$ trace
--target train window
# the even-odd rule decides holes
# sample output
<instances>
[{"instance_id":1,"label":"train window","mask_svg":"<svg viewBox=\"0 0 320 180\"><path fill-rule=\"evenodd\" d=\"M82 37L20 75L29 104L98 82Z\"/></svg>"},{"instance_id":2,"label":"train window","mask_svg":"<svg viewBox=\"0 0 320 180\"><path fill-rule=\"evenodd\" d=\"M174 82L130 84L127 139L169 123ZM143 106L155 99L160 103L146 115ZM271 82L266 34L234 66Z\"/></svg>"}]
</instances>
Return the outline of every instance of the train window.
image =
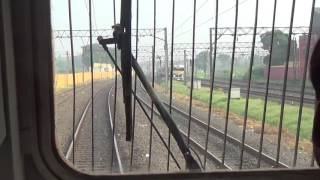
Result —
<instances>
[{"instance_id":1,"label":"train window","mask_svg":"<svg viewBox=\"0 0 320 180\"><path fill-rule=\"evenodd\" d=\"M311 169L317 167L312 151L311 135L313 123L315 96L309 77L308 67L313 48L320 36L320 6L316 0L279 0L269 1L249 0L199 1L171 0L135 0L125 6L118 0L109 1L93 0L76 1L66 0L51 0L51 13L54 75L55 140L58 151L67 164L81 172L98 175L145 173L188 172L191 168L204 172L250 170L259 170L303 168Z\"/></svg>"}]
</instances>

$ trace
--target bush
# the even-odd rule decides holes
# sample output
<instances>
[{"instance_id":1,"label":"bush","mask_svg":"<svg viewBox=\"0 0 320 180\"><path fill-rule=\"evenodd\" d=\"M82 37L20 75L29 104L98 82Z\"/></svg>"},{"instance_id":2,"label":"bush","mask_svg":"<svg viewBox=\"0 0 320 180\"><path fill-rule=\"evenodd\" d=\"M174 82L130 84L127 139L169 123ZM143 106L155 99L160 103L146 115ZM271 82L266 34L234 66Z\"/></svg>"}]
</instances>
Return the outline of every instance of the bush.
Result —
<instances>
[{"instance_id":1,"label":"bush","mask_svg":"<svg viewBox=\"0 0 320 180\"><path fill-rule=\"evenodd\" d=\"M260 80L264 79L264 66L256 66L258 67L253 67L252 72L252 78L253 82L255 80ZM249 68L243 77L244 80L249 78Z\"/></svg>"}]
</instances>

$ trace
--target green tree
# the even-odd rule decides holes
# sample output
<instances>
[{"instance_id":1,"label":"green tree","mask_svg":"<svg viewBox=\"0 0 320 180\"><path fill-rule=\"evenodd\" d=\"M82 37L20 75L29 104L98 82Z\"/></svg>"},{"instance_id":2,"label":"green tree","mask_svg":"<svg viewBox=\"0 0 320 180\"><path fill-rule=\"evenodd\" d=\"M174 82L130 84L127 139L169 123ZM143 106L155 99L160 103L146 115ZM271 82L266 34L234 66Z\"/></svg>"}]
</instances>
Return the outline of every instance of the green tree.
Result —
<instances>
[{"instance_id":1,"label":"green tree","mask_svg":"<svg viewBox=\"0 0 320 180\"><path fill-rule=\"evenodd\" d=\"M108 55L101 46L102 45L96 44L92 44L93 62L94 63L104 63L111 64L113 67L113 63ZM90 45L87 45L82 47L82 61L84 65L88 68L91 66L90 55ZM114 48L109 48L110 53L114 56L115 52ZM118 57L118 62L120 59L120 52L119 50L117 51Z\"/></svg>"},{"instance_id":2,"label":"green tree","mask_svg":"<svg viewBox=\"0 0 320 180\"><path fill-rule=\"evenodd\" d=\"M58 55L60 56L55 57L54 62L55 66L54 68L56 73L72 73L72 61L70 53L69 56L64 56ZM76 55L75 57L74 55L75 70L76 74L78 72L82 72L84 69L84 65L82 60L82 56L80 55Z\"/></svg>"},{"instance_id":3,"label":"green tree","mask_svg":"<svg viewBox=\"0 0 320 180\"><path fill-rule=\"evenodd\" d=\"M222 70L229 69L230 67L231 60L231 56L227 54L217 54L216 63L216 69L217 71Z\"/></svg>"},{"instance_id":4,"label":"green tree","mask_svg":"<svg viewBox=\"0 0 320 180\"><path fill-rule=\"evenodd\" d=\"M271 66L277 66L284 65L286 60L288 44L288 34L284 33L280 30L276 30L274 31L273 48L271 63ZM270 55L271 39L272 31L268 31L260 35L260 38L263 45L262 48L265 50L269 51L268 55L264 57L263 61L266 66L269 62L269 59ZM297 45L295 40L291 40L291 44L290 55L289 60L292 60L295 55Z\"/></svg>"},{"instance_id":5,"label":"green tree","mask_svg":"<svg viewBox=\"0 0 320 180\"><path fill-rule=\"evenodd\" d=\"M54 61L55 67L55 69L54 67L56 73L68 73L69 69L67 59L59 55L60 56L55 57Z\"/></svg>"},{"instance_id":6,"label":"green tree","mask_svg":"<svg viewBox=\"0 0 320 180\"><path fill-rule=\"evenodd\" d=\"M200 53L196 55L195 62L195 68L198 70L200 70L204 72L207 72L208 68L207 70L208 62L208 51L201 51Z\"/></svg>"}]
</instances>

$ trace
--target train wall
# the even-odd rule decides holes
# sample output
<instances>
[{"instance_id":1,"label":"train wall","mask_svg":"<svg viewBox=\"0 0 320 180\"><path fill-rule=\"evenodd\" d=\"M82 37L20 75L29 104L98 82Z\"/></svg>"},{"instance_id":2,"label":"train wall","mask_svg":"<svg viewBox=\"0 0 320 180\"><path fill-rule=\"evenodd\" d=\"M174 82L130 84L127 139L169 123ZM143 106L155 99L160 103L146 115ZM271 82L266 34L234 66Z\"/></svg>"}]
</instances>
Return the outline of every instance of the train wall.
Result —
<instances>
[{"instance_id":1,"label":"train wall","mask_svg":"<svg viewBox=\"0 0 320 180\"><path fill-rule=\"evenodd\" d=\"M300 68L299 68L301 76L302 78L304 67L305 67L306 55L306 51L308 43L308 36L306 35L299 37L299 56ZM315 45L319 37L318 35L312 35L311 38L310 43L310 47L309 56L310 58L313 51L313 48Z\"/></svg>"},{"instance_id":2,"label":"train wall","mask_svg":"<svg viewBox=\"0 0 320 180\"><path fill-rule=\"evenodd\" d=\"M275 67L271 67L270 72L270 79L273 80L283 80L284 78L285 66L273 66ZM298 71L296 71L296 69L292 67L289 67L288 70L288 80L292 80L298 78L300 76ZM268 74L268 69L269 68L265 67L264 72L264 77L267 78Z\"/></svg>"},{"instance_id":3,"label":"train wall","mask_svg":"<svg viewBox=\"0 0 320 180\"><path fill-rule=\"evenodd\" d=\"M55 85L55 90L58 91L62 89L69 88L73 86L73 78L72 74L56 74L55 76L54 87ZM75 73L76 86L77 85L81 85L86 84L91 82L91 72L86 72L82 73ZM94 80L101 80L112 79L114 76L114 71L110 71L106 72L94 72L93 77Z\"/></svg>"}]
</instances>

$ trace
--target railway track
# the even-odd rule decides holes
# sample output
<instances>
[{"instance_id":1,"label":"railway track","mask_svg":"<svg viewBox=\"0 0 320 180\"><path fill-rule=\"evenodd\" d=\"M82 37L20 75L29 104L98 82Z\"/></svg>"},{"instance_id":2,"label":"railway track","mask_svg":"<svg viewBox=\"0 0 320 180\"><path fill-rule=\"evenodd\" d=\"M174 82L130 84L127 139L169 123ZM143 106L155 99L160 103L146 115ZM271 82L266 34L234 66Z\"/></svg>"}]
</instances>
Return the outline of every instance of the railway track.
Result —
<instances>
[{"instance_id":1,"label":"railway track","mask_svg":"<svg viewBox=\"0 0 320 180\"><path fill-rule=\"evenodd\" d=\"M97 174L103 174L113 172L123 173L123 169L116 138L112 134L113 122L112 124L111 106L112 102L110 97L113 88L108 87L100 90L94 95L94 111L95 111L93 132L91 126L92 121L91 116L91 100L87 102L75 131L75 142L71 141L66 152L66 158L72 163L73 151L75 147L75 153L74 166L80 170ZM240 138L232 133L230 128L226 136L222 129L212 124L208 128L207 121L191 115L192 129L190 132L190 146L196 154L200 156L201 161L206 153L207 159L207 170L223 169L230 170L235 170L239 169L240 159L240 155L242 144ZM244 152L242 164L242 169L256 169L259 156L261 160L260 168L271 168L275 167L285 168L289 168L290 162L280 160L278 165L272 153L264 150L269 148L264 146L261 155L258 149L258 141L253 145L251 141L245 141L243 148ZM188 114L179 107L172 106L172 116L186 142L188 139L188 124L189 118ZM138 98L146 108L151 110L149 102L147 98L145 90L140 86L138 86ZM111 147L114 147L114 158L112 158ZM169 105L165 102L162 103L169 109ZM208 129L209 137L206 141L206 135ZM159 115L156 110L154 115ZM208 144L207 149L204 147ZM216 121L214 118L212 121ZM224 143L226 148L224 149ZM93 134L94 140L92 138Z\"/></svg>"},{"instance_id":2,"label":"railway track","mask_svg":"<svg viewBox=\"0 0 320 180\"><path fill-rule=\"evenodd\" d=\"M229 166L234 168L231 169L236 169L239 165L239 161L240 157L238 157L240 148L242 144L240 140L235 137L231 135L227 134L226 136L227 146L231 147L231 152L227 152L226 157L233 157L226 160L226 164L230 164ZM250 145L245 143L244 146L245 155L247 160L250 159L254 161L247 161L243 168L247 169L256 168L256 161L260 154L257 149ZM209 126L209 139L215 139L210 142L222 147L224 145L221 141L225 136L223 131L213 126ZM276 165L276 159L262 152L261 155L261 159L263 163L262 167L270 168ZM207 131L208 125L197 117L191 116L191 120L199 129ZM177 117L181 116L186 122L189 117L187 113L176 107L172 105L172 109L174 112L174 116ZM288 168L289 166L285 164L280 162L278 167L284 168ZM214 150L215 154L222 154L222 149L217 149L219 150ZM169 109L169 105L165 103L165 104Z\"/></svg>"},{"instance_id":3,"label":"railway track","mask_svg":"<svg viewBox=\"0 0 320 180\"><path fill-rule=\"evenodd\" d=\"M287 84L287 92L289 93L293 93L300 92L301 89L300 84L300 83L295 84L297 85ZM281 91L282 89L283 84L282 83L270 82L269 85L269 90L276 90ZM240 80L234 79L233 82L234 85L243 87L247 87L248 80ZM264 82L254 82L254 80L251 84L252 87L254 88L265 89L266 85L266 83ZM305 94L308 95L314 95L314 91L312 87L308 85L306 85L305 90ZM220 78L216 78L215 81L215 82L220 83L224 83L229 80ZM204 82L210 82L210 80L208 79L198 79L201 80Z\"/></svg>"},{"instance_id":4,"label":"railway track","mask_svg":"<svg viewBox=\"0 0 320 180\"><path fill-rule=\"evenodd\" d=\"M292 104L296 103L300 103L300 95L301 97L300 89L296 87L288 86L286 92L286 99L287 103L288 101ZM282 85L280 84L270 84L269 89L269 93L268 98L277 101L281 100L282 94ZM263 97L267 94L265 94L266 90L265 89L266 85L263 83L252 83L252 85L250 89L250 92L251 96L259 97ZM315 98L313 89L307 88L305 90L304 99L304 103L308 105L314 105L314 100ZM242 95L246 95L247 91L247 82L238 80L233 80L232 88L233 87L239 87ZM229 85L228 81L217 79L219 80L215 80L214 85L215 88L219 88L224 90L225 91L229 90ZM210 80L206 79L200 79L201 81L201 85L205 87L210 87L211 83Z\"/></svg>"},{"instance_id":5,"label":"railway track","mask_svg":"<svg viewBox=\"0 0 320 180\"><path fill-rule=\"evenodd\" d=\"M74 97L70 94L73 94L72 89L72 88L69 89L64 91L56 94L57 97L59 97L57 101L57 104L58 106L66 102L71 98ZM85 88L87 87L83 85L84 86L80 86L76 88L76 93L79 92L80 92Z\"/></svg>"},{"instance_id":6,"label":"railway track","mask_svg":"<svg viewBox=\"0 0 320 180\"><path fill-rule=\"evenodd\" d=\"M206 139L205 139L208 127L206 123L192 115L191 119L192 123L192 129L190 137L190 144L202 157L207 152L207 161L208 167L220 168L230 170L234 170L239 168L240 158L240 149L242 144L240 140L228 134L226 137L226 143L225 158L223 163L222 160L223 149L224 139L224 132L221 130L213 126L209 126L209 130L208 147L206 151L205 147ZM245 143L244 146L243 169L256 169L257 165L258 157L260 156L259 151L255 148ZM172 115L175 122L179 128L181 133L187 142L188 120L189 117L187 113L176 107L172 106ZM262 152L261 155L261 168L273 168L276 164L276 159ZM144 95L140 94L138 98L147 108L151 110L150 104L148 104L146 99L142 98ZM283 168L288 168L289 166L281 162L280 161L278 167ZM169 107L168 103L163 102L165 106ZM155 110L155 114L159 116L159 115ZM143 94L146 92L142 92Z\"/></svg>"},{"instance_id":7,"label":"railway track","mask_svg":"<svg viewBox=\"0 0 320 180\"><path fill-rule=\"evenodd\" d=\"M65 156L70 162L74 162L74 167L82 171L90 172L94 172L96 174L103 174L113 172L119 173L123 173L123 169L120 156L118 150L117 140L115 136L113 136L112 129L113 128L111 111L110 94L111 90L112 90L111 86L108 88L103 88L97 92L94 96L94 100L93 104L94 108L94 112L93 121L91 114L92 112L91 105L92 101L89 99L82 113L78 124L76 125L74 139L71 136L71 140L68 146L68 149ZM112 148L114 148L114 152L115 158L112 157ZM94 126L92 128L92 121Z\"/></svg>"}]
</instances>

